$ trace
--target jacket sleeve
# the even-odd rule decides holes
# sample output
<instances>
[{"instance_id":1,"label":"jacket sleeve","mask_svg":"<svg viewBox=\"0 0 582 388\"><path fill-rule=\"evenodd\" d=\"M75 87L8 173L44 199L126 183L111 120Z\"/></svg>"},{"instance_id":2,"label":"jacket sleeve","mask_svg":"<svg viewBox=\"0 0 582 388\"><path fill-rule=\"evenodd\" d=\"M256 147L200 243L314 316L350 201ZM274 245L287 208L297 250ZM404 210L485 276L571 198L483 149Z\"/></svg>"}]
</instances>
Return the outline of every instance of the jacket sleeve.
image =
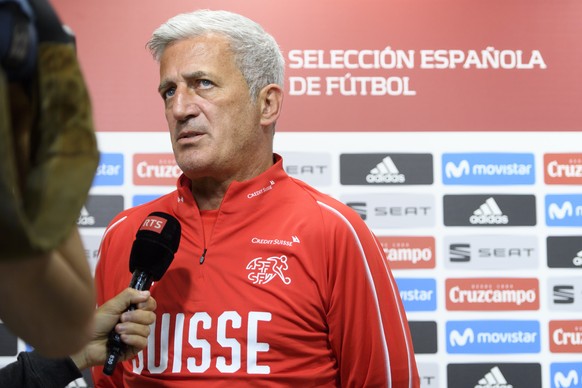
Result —
<instances>
[{"instance_id":1,"label":"jacket sleeve","mask_svg":"<svg viewBox=\"0 0 582 388\"><path fill-rule=\"evenodd\" d=\"M330 342L337 357L341 387L363 387L419 388L420 384L408 323L398 290L386 258L377 239L357 214L352 214L348 211L341 212L334 208L326 207L329 213L326 218L325 239L328 252L328 291L329 295L328 318Z\"/></svg>"},{"instance_id":2,"label":"jacket sleeve","mask_svg":"<svg viewBox=\"0 0 582 388\"><path fill-rule=\"evenodd\" d=\"M39 387L63 387L78 378L82 377L81 373L70 358L54 359L47 359L34 352L21 352L16 361L0 369L0 386L5 387L27 387L32 388Z\"/></svg>"}]
</instances>

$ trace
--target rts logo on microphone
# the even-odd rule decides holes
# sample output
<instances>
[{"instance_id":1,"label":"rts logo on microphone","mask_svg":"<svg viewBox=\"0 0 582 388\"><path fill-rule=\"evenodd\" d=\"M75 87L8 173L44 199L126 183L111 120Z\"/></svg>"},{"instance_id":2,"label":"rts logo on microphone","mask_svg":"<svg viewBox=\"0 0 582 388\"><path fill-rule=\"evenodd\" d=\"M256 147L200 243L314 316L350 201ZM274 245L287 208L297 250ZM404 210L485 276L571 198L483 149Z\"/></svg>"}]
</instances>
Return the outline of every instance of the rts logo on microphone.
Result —
<instances>
[{"instance_id":1,"label":"rts logo on microphone","mask_svg":"<svg viewBox=\"0 0 582 388\"><path fill-rule=\"evenodd\" d=\"M160 234L162 230L167 222L167 219L161 217L155 216L148 216L144 221L141 226L139 230L141 231L144 230L155 232L159 234Z\"/></svg>"}]
</instances>

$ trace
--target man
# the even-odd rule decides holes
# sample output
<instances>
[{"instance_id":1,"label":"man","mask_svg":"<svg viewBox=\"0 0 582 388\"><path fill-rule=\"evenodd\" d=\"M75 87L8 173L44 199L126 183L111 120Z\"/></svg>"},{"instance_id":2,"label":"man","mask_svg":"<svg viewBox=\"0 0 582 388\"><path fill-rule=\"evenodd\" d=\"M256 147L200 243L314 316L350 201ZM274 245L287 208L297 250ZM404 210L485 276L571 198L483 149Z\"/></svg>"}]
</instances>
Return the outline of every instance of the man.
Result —
<instances>
[{"instance_id":1,"label":"man","mask_svg":"<svg viewBox=\"0 0 582 388\"><path fill-rule=\"evenodd\" d=\"M130 359L146 346L149 333L149 326L154 322L156 303L148 291L139 291L127 288L96 310L94 320L94 330L91 341L79 352L70 357L54 359L45 358L36 352L23 352L18 355L18 360L0 369L0 387L26 387L61 388L81 377L81 370L94 365L103 365L107 354L107 348L106 344L109 334L112 329L119 333L126 347L121 359ZM126 311L131 304L136 305L136 310Z\"/></svg>"},{"instance_id":2,"label":"man","mask_svg":"<svg viewBox=\"0 0 582 388\"><path fill-rule=\"evenodd\" d=\"M176 16L156 30L147 45L160 65L160 90L175 157L184 174L177 181L177 190L147 204L121 212L106 230L96 271L97 300L104 301L128 283L127 263L133 237L143 219L154 210L172 213L182 224L182 241L171 266L153 293L158 303L157 318L146 350L133 361L120 364L111 379L94 370L96 387L211 387L215 386L420 387L407 320L394 281L378 241L353 210L284 173L281 157L273 153L273 135L282 108L284 60L275 40L253 21L230 12L205 10Z\"/></svg>"}]
</instances>

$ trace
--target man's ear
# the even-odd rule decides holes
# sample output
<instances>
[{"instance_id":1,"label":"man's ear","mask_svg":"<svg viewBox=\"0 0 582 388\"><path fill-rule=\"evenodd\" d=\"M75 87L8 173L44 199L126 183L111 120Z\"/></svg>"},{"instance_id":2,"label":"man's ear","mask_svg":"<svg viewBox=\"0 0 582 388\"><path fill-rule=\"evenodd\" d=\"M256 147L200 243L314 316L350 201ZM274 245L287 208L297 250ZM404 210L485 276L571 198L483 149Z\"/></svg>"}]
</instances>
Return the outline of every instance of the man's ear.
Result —
<instances>
[{"instance_id":1,"label":"man's ear","mask_svg":"<svg viewBox=\"0 0 582 388\"><path fill-rule=\"evenodd\" d=\"M260 123L264 126L269 126L275 123L279 117L281 112L283 99L283 90L279 85L273 84L269 84L262 89L259 94L259 98L261 117Z\"/></svg>"}]
</instances>

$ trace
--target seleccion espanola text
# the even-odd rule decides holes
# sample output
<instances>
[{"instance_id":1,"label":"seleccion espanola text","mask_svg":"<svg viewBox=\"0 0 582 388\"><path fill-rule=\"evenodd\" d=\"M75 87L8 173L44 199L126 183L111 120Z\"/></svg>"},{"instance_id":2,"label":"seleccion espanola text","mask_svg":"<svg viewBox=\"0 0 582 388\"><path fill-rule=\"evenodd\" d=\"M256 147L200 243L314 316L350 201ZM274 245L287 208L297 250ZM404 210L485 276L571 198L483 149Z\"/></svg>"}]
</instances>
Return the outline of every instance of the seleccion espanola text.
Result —
<instances>
[{"instance_id":1,"label":"seleccion espanola text","mask_svg":"<svg viewBox=\"0 0 582 388\"><path fill-rule=\"evenodd\" d=\"M288 65L290 69L317 70L340 70L348 71L340 75L314 76L289 76L289 94L295 96L301 95L312 96L331 96L335 95L350 96L414 96L418 93L413 87L409 76L374 76L353 74L357 70L401 70L418 68L430 70L459 69L470 69L485 70L489 69L520 70L546 69L547 66L539 49L526 52L522 50L498 49L490 46L482 50L441 49L409 50L393 49L389 46L381 50L368 49L326 50L318 50L314 49L304 50L295 49L288 52Z\"/></svg>"}]
</instances>

